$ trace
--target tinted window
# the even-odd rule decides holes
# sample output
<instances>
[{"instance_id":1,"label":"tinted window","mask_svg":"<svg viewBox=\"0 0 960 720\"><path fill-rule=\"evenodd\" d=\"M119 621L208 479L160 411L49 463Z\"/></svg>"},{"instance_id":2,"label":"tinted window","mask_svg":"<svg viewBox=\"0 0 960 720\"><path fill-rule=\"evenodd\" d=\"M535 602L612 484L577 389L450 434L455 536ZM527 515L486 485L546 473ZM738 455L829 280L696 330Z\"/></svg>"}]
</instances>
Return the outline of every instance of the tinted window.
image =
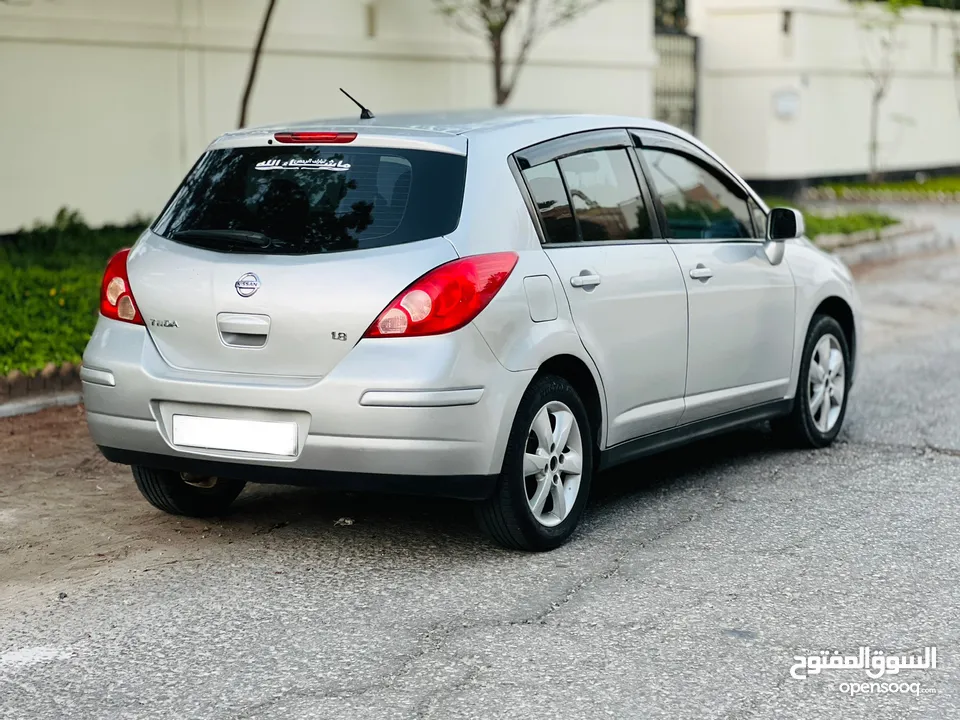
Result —
<instances>
[{"instance_id":1,"label":"tinted window","mask_svg":"<svg viewBox=\"0 0 960 720\"><path fill-rule=\"evenodd\" d=\"M766 231L767 215L752 198L748 198L748 205L754 220L754 229L755 237L760 238L766 238Z\"/></svg>"},{"instance_id":2,"label":"tinted window","mask_svg":"<svg viewBox=\"0 0 960 720\"><path fill-rule=\"evenodd\" d=\"M529 190L540 215L547 243L571 243L579 240L576 224L572 214L567 194L556 162L550 162L525 170L523 173Z\"/></svg>"},{"instance_id":3,"label":"tinted window","mask_svg":"<svg viewBox=\"0 0 960 720\"><path fill-rule=\"evenodd\" d=\"M440 236L454 231L459 221L464 189L466 158L458 155L417 150L374 148L264 147L213 150L204 155L185 180L153 228L157 233L172 239L225 252L262 252L278 254L309 254L389 246Z\"/></svg>"},{"instance_id":4,"label":"tinted window","mask_svg":"<svg viewBox=\"0 0 960 720\"><path fill-rule=\"evenodd\" d=\"M587 242L646 239L652 238L649 218L635 173L626 149L593 151L565 157L559 163L571 197L575 214L580 226L583 240Z\"/></svg>"},{"instance_id":5,"label":"tinted window","mask_svg":"<svg viewBox=\"0 0 960 720\"><path fill-rule=\"evenodd\" d=\"M652 174L653 183L663 205L672 237L679 239L730 239L754 237L753 225L745 194L709 169L685 155L666 150L645 148L643 152Z\"/></svg>"}]
</instances>

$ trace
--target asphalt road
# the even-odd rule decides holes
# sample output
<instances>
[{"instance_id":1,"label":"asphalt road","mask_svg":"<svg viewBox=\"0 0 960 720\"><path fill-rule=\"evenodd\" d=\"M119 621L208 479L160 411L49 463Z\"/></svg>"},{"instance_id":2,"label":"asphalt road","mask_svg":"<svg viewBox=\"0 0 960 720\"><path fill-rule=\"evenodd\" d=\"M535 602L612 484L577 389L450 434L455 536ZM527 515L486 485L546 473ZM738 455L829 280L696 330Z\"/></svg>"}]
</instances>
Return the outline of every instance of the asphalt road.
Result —
<instances>
[{"instance_id":1,"label":"asphalt road","mask_svg":"<svg viewBox=\"0 0 960 720\"><path fill-rule=\"evenodd\" d=\"M761 431L745 432L638 463L601 477L589 516L571 544L541 556L506 552L482 542L468 509L455 503L328 496L296 488L247 491L222 527L254 518L265 531L240 537L212 531L189 551L119 563L71 583L66 597L24 591L0 607L0 718L440 718L719 718L958 718L960 708L960 253L871 270L861 281L868 325L862 364L842 442L821 452L783 452ZM869 680L862 671L825 670L802 681L790 677L794 657L831 649L855 655L861 645L899 655L937 647L938 668L908 671L876 681L915 684L919 693L846 695L840 688Z\"/></svg>"}]
</instances>

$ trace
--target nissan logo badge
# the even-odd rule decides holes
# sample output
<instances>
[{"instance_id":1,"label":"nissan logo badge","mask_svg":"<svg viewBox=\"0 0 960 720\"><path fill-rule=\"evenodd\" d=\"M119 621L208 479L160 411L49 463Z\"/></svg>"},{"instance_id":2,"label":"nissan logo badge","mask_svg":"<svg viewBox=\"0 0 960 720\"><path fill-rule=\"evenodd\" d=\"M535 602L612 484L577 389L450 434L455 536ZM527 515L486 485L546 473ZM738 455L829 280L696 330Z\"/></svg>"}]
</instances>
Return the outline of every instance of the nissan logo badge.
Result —
<instances>
[{"instance_id":1,"label":"nissan logo badge","mask_svg":"<svg viewBox=\"0 0 960 720\"><path fill-rule=\"evenodd\" d=\"M253 273L246 273L236 281L235 286L238 293L241 297L249 297L256 293L261 284L259 277Z\"/></svg>"}]
</instances>

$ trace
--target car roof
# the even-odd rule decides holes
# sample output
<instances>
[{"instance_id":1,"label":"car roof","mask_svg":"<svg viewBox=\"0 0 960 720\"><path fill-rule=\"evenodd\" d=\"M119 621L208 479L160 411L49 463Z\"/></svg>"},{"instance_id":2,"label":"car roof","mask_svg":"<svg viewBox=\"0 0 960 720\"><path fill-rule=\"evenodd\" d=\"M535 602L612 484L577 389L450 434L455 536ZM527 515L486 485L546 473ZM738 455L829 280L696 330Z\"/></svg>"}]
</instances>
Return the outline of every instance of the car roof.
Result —
<instances>
[{"instance_id":1,"label":"car roof","mask_svg":"<svg viewBox=\"0 0 960 720\"><path fill-rule=\"evenodd\" d=\"M408 114L387 114L364 121L357 116L274 124L229 132L214 141L213 146L234 146L248 144L259 144L274 133L286 131L300 132L325 131L358 132L363 136L391 137L416 141L423 145L433 142L452 148L460 146L465 139L494 135L521 137L525 140L539 136L545 139L556 136L602 128L623 127L660 129L689 138L683 131L651 119L621 116L568 113L544 113L495 110L443 112Z\"/></svg>"}]
</instances>

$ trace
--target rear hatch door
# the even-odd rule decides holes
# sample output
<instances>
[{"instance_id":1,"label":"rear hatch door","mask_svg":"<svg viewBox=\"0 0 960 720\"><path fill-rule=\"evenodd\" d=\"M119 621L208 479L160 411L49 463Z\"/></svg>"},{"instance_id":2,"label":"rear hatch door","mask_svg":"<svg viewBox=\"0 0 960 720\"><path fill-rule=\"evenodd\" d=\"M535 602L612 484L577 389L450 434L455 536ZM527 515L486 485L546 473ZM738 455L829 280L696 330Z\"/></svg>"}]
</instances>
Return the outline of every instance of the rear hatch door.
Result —
<instances>
[{"instance_id":1,"label":"rear hatch door","mask_svg":"<svg viewBox=\"0 0 960 720\"><path fill-rule=\"evenodd\" d=\"M184 369L318 378L329 373L350 350L390 301L425 272L458 256L444 236L457 227L463 197L466 157L456 152L388 147L308 145L233 147L209 150L188 176L154 226L141 239L127 258L131 290L153 340L166 362Z\"/></svg>"}]
</instances>

